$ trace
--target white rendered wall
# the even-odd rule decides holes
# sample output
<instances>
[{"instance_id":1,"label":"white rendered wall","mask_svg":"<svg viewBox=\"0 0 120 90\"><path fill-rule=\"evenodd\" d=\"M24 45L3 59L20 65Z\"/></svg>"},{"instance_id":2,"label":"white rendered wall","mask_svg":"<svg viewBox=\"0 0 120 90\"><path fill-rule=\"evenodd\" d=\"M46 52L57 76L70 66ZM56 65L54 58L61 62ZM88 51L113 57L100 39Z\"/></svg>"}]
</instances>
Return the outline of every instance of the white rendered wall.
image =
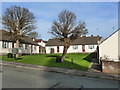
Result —
<instances>
[{"instance_id":1,"label":"white rendered wall","mask_svg":"<svg viewBox=\"0 0 120 90\"><path fill-rule=\"evenodd\" d=\"M107 39L100 44L99 47L99 56L103 58L105 57L103 56L106 56L111 59L114 60L116 60L117 59L118 61L118 32L117 32L115 33Z\"/></svg>"},{"instance_id":2,"label":"white rendered wall","mask_svg":"<svg viewBox=\"0 0 120 90\"><path fill-rule=\"evenodd\" d=\"M0 55L2 55L2 41L0 41Z\"/></svg>"},{"instance_id":3,"label":"white rendered wall","mask_svg":"<svg viewBox=\"0 0 120 90\"><path fill-rule=\"evenodd\" d=\"M74 49L73 46L77 46L75 45L72 45L68 48L67 53L83 53L82 49L82 45L77 45L78 46L78 49ZM97 47L97 45L94 45L94 49L89 49L88 46L90 45L85 45L85 52L87 53L91 53L95 51L96 51ZM50 53L51 48L55 49L54 50L54 53L58 53L57 50L57 46L46 46L46 53ZM63 53L63 50L64 46L59 46L59 53Z\"/></svg>"},{"instance_id":4,"label":"white rendered wall","mask_svg":"<svg viewBox=\"0 0 120 90\"><path fill-rule=\"evenodd\" d=\"M0 51L2 47L2 41L0 41Z\"/></svg>"},{"instance_id":5,"label":"white rendered wall","mask_svg":"<svg viewBox=\"0 0 120 90\"><path fill-rule=\"evenodd\" d=\"M42 41L37 43L43 47L45 47L46 43L45 43Z\"/></svg>"},{"instance_id":6,"label":"white rendered wall","mask_svg":"<svg viewBox=\"0 0 120 90\"><path fill-rule=\"evenodd\" d=\"M9 42L9 48L2 48L2 42L4 41L0 41L0 55L3 55L8 53L12 53L12 42ZM19 53L23 54L21 53L27 54L31 54L31 45L29 44L28 43L28 47L29 48L25 49L25 44L22 44L22 46L24 46L19 48ZM35 45L33 45L33 51L32 53L39 53L39 46ZM16 44L14 42L14 47L16 47ZM35 50L34 46L36 46L36 48Z\"/></svg>"},{"instance_id":7,"label":"white rendered wall","mask_svg":"<svg viewBox=\"0 0 120 90\"><path fill-rule=\"evenodd\" d=\"M3 41L0 41L0 55L3 55L8 53L12 53L12 42L9 42L9 46L8 44L9 48L2 48L2 45Z\"/></svg>"},{"instance_id":8,"label":"white rendered wall","mask_svg":"<svg viewBox=\"0 0 120 90\"><path fill-rule=\"evenodd\" d=\"M82 52L82 46L80 45L71 45L68 49L67 53L78 53ZM78 46L78 49L73 49L73 46Z\"/></svg>"},{"instance_id":9,"label":"white rendered wall","mask_svg":"<svg viewBox=\"0 0 120 90\"><path fill-rule=\"evenodd\" d=\"M55 49L54 50L54 53L57 53L57 46L46 46L45 49L46 49L46 53L50 53L51 48Z\"/></svg>"},{"instance_id":10,"label":"white rendered wall","mask_svg":"<svg viewBox=\"0 0 120 90\"><path fill-rule=\"evenodd\" d=\"M120 29L118 32L118 55L120 59Z\"/></svg>"},{"instance_id":11,"label":"white rendered wall","mask_svg":"<svg viewBox=\"0 0 120 90\"><path fill-rule=\"evenodd\" d=\"M39 46L36 46L36 53L39 53Z\"/></svg>"},{"instance_id":12,"label":"white rendered wall","mask_svg":"<svg viewBox=\"0 0 120 90\"><path fill-rule=\"evenodd\" d=\"M91 53L96 51L97 49L97 45L94 45L94 49L90 49L89 46L89 45L85 45L85 52Z\"/></svg>"}]
</instances>

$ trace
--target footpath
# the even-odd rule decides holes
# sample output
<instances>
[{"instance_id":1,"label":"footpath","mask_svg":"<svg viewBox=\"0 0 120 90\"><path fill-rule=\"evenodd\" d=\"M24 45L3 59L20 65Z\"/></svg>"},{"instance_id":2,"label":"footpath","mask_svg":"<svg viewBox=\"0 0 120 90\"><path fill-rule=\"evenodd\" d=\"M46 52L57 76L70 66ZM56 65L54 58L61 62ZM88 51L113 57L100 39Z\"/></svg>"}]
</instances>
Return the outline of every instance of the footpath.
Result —
<instances>
[{"instance_id":1,"label":"footpath","mask_svg":"<svg viewBox=\"0 0 120 90\"><path fill-rule=\"evenodd\" d=\"M93 58L91 62L91 67L87 70L90 72L101 72L102 70L102 65L100 64L99 63L97 59L95 58Z\"/></svg>"},{"instance_id":2,"label":"footpath","mask_svg":"<svg viewBox=\"0 0 120 90\"><path fill-rule=\"evenodd\" d=\"M89 71L82 71L70 69L63 68L51 67L37 65L29 64L20 63L12 62L4 61L0 60L0 64L4 66L8 66L15 67L25 68L37 70L42 70L47 71L60 73L69 74L81 76L83 76L95 78L105 79L116 80L120 80L120 75L110 74L108 74L100 72L92 72L88 70Z\"/></svg>"}]
</instances>

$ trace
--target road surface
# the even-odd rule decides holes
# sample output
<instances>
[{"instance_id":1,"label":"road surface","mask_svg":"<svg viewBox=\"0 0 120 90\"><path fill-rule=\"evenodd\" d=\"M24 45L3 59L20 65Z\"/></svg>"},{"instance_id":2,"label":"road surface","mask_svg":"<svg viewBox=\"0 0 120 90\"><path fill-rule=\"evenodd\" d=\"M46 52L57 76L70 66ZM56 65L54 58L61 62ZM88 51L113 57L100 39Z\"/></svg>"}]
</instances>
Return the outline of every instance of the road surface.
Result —
<instances>
[{"instance_id":1,"label":"road surface","mask_svg":"<svg viewBox=\"0 0 120 90\"><path fill-rule=\"evenodd\" d=\"M66 85L79 88L79 87L83 86L83 88L118 88L118 81L112 80L101 79L97 78L93 78L81 76L70 75L66 74L52 72L40 71L36 70L28 69L17 67L18 68L13 67L3 66L2 79L2 87L5 88L48 88L52 87L58 83L63 83L61 84Z\"/></svg>"}]
</instances>

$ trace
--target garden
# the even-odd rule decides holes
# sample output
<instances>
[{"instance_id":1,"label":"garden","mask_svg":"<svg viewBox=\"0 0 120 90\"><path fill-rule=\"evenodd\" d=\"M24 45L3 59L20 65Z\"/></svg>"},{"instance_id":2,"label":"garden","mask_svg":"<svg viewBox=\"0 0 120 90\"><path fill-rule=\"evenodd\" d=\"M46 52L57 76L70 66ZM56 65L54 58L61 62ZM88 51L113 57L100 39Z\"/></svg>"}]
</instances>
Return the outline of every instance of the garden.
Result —
<instances>
[{"instance_id":1,"label":"garden","mask_svg":"<svg viewBox=\"0 0 120 90\"><path fill-rule=\"evenodd\" d=\"M95 56L95 54L79 53L70 53L72 54L67 54L65 58L64 62L56 62L57 58L58 58L63 54L45 54L29 55L25 55L21 56L15 60L13 59L15 58L9 58L6 56L2 56L2 60L14 62L21 63L31 64L45 66L53 67L64 68L73 69L87 71L90 66L91 61L93 56Z\"/></svg>"}]
</instances>

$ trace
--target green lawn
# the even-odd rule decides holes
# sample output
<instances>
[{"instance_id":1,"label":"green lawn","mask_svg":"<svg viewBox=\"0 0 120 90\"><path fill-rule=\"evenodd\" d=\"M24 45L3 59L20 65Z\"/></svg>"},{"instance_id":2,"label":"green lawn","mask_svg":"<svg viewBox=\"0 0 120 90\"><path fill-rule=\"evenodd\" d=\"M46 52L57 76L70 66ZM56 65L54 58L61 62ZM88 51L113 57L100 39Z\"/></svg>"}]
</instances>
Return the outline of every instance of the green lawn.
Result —
<instances>
[{"instance_id":1,"label":"green lawn","mask_svg":"<svg viewBox=\"0 0 120 90\"><path fill-rule=\"evenodd\" d=\"M67 54L64 62L60 63L57 63L56 61L56 57L61 56L61 54L41 54L39 55L30 55L22 56L16 60L16 62L23 63L33 64L38 65L46 66L55 67L65 68L74 69L87 71L90 65L91 57L91 55L89 54ZM3 56L2 59L3 60L10 61L14 61L14 59L12 58L7 58L7 56ZM74 64L71 63L71 60L73 57L74 61L73 59Z\"/></svg>"}]
</instances>

